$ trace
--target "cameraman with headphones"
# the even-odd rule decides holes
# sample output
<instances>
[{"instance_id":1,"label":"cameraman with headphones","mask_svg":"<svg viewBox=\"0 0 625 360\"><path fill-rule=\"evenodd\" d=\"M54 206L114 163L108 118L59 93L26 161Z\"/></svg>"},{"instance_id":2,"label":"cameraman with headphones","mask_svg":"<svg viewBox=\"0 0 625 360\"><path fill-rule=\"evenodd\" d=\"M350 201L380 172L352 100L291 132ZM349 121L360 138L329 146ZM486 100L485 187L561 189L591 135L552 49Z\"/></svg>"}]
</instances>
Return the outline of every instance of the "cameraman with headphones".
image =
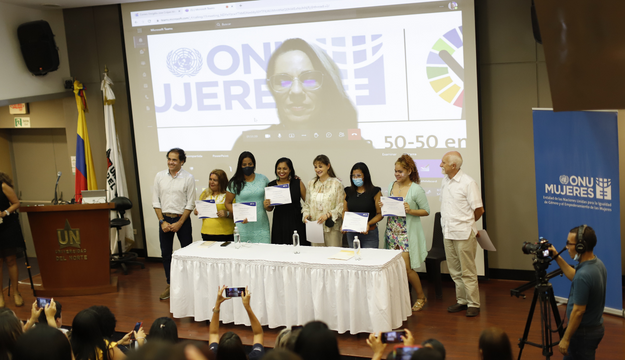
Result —
<instances>
[{"instance_id":1,"label":"cameraman with headphones","mask_svg":"<svg viewBox=\"0 0 625 360\"><path fill-rule=\"evenodd\" d=\"M595 359L595 352L604 335L604 331L602 314L605 306L607 271L602 261L594 255L593 250L597 242L596 234L590 226L582 225L570 230L567 238L566 249L572 259L579 262L575 267L571 266L560 256L553 245L549 249L565 276L572 281L567 307L566 315L569 320L565 333L559 343L559 349L565 360L578 359Z\"/></svg>"}]
</instances>

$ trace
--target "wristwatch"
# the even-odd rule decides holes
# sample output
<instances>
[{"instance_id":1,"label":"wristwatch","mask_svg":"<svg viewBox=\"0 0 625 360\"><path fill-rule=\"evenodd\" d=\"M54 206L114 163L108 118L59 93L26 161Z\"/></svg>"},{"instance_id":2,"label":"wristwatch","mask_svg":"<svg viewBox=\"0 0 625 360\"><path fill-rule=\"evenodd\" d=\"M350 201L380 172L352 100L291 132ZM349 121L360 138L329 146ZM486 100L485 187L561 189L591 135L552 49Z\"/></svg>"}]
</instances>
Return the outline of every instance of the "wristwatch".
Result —
<instances>
[{"instance_id":1,"label":"wristwatch","mask_svg":"<svg viewBox=\"0 0 625 360\"><path fill-rule=\"evenodd\" d=\"M162 224L164 221L164 219L160 219L159 221L159 225L163 225Z\"/></svg>"}]
</instances>

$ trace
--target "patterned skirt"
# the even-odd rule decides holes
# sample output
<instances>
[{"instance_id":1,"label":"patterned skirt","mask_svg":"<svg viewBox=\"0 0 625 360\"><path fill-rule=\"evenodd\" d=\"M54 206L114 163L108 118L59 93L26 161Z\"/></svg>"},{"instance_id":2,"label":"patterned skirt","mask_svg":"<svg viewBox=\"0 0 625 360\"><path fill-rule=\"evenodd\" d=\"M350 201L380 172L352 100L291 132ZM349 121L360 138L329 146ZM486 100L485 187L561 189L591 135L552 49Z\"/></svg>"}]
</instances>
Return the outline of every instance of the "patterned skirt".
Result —
<instances>
[{"instance_id":1,"label":"patterned skirt","mask_svg":"<svg viewBox=\"0 0 625 360\"><path fill-rule=\"evenodd\" d=\"M385 241L387 249L400 249L404 251L409 251L408 237L407 233L406 222L406 217L390 216L387 219L387 225L385 235Z\"/></svg>"}]
</instances>

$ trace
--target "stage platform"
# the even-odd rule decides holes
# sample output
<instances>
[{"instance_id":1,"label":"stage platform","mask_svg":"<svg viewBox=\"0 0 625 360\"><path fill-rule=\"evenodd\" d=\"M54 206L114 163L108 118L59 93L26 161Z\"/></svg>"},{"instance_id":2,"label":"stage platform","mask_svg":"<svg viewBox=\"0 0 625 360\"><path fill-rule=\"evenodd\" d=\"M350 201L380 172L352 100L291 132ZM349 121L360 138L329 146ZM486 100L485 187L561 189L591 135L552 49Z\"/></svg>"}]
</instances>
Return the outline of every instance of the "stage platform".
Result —
<instances>
[{"instance_id":1,"label":"stage platform","mask_svg":"<svg viewBox=\"0 0 625 360\"><path fill-rule=\"evenodd\" d=\"M518 338L522 337L532 299L533 291L528 291L526 299L511 297L510 290L525 283L520 281L492 280L480 282L481 314L474 318L466 318L463 313L448 314L446 308L455 302L454 284L449 281L443 283L443 301L436 301L434 294L434 286L424 279L423 284L429 301L421 312L413 313L403 325L412 331L418 342L434 337L444 344L447 350L447 359L478 359L478 341L481 330L491 326L502 327L510 337L513 349L514 359L518 357ZM77 312L92 305L107 305L117 317L117 332L129 332L137 321L143 321L147 331L157 317L170 316L168 300L162 302L157 298L166 286L164 271L160 263L147 261L145 270L133 266L127 276L117 269L110 270L119 278L119 292L101 295L58 297L63 307L63 324L69 327ZM597 359L623 359L622 351L625 344L625 318L604 314L605 336L598 350ZM339 347L342 354L352 357L371 358L371 352L366 342L367 334L352 335L338 334ZM208 322L195 322L191 317L176 320L180 338L207 341L208 335ZM30 307L34 298L27 282L27 273L23 270L19 275L23 280L19 286L26 304L20 308L15 308L13 301L7 297L7 287L3 288L6 304L15 311L20 319L26 320L30 314ZM252 334L250 327L220 324L220 332L233 331L240 335L244 344L251 344ZM540 343L540 318L537 309L528 340ZM281 328L271 329L265 327L265 346L271 349ZM526 345L522 359L542 359L541 349ZM554 359L563 359L555 347ZM41 283L41 278L35 274L34 283ZM565 306L559 306L560 314L564 316ZM215 304L207 304L210 308Z\"/></svg>"}]
</instances>

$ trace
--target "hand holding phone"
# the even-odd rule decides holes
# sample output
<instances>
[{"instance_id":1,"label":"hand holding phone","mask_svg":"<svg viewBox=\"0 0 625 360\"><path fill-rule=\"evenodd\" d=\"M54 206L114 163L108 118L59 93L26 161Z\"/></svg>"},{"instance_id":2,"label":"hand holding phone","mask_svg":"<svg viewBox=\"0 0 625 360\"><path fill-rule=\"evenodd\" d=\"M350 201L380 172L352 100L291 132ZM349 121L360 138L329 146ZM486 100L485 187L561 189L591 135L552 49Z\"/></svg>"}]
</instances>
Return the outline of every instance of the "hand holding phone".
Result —
<instances>
[{"instance_id":1,"label":"hand holding phone","mask_svg":"<svg viewBox=\"0 0 625 360\"><path fill-rule=\"evenodd\" d=\"M382 343L398 343L403 341L401 336L405 337L406 336L406 332L402 330L401 330L396 331L384 332L381 334L381 339Z\"/></svg>"},{"instance_id":2,"label":"hand holding phone","mask_svg":"<svg viewBox=\"0 0 625 360\"><path fill-rule=\"evenodd\" d=\"M133 334L132 336L133 340L137 340L135 339L135 335L141 328L143 323L141 322L136 322L135 326L133 330Z\"/></svg>"}]
</instances>

